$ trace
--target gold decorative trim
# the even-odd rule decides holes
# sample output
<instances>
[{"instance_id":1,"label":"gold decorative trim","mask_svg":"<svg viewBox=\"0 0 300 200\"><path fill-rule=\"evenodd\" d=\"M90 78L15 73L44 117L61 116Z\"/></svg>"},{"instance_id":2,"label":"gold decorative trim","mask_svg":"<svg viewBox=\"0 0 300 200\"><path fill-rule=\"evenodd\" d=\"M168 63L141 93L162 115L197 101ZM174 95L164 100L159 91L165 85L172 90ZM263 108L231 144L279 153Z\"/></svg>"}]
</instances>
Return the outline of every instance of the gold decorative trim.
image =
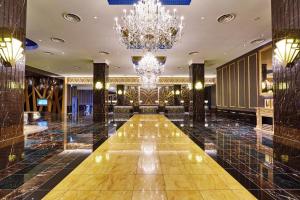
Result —
<instances>
[{"instance_id":1,"label":"gold decorative trim","mask_svg":"<svg viewBox=\"0 0 300 200\"><path fill-rule=\"evenodd\" d=\"M176 85L174 84L183 85L187 85L191 82L190 81L189 77L159 77L159 81L158 85ZM109 77L107 81L111 84L115 84L134 85L140 85L140 81L139 77ZM74 85L92 85L93 83L93 77L68 77L67 80L67 84ZM205 84L208 85L212 85L216 83L216 78L206 78L205 80Z\"/></svg>"}]
</instances>

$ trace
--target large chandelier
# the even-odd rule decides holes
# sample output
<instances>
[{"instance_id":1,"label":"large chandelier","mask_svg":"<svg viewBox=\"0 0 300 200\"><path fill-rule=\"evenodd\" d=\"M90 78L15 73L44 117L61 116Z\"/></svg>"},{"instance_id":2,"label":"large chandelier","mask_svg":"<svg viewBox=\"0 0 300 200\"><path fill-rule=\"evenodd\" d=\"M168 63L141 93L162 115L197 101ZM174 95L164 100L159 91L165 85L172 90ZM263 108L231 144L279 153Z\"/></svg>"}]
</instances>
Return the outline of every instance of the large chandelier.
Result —
<instances>
[{"instance_id":1,"label":"large chandelier","mask_svg":"<svg viewBox=\"0 0 300 200\"><path fill-rule=\"evenodd\" d=\"M159 62L155 56L150 52L147 52L143 58L139 61L137 65L134 65L135 70L137 74L141 76L141 75L152 74L156 75L157 76L163 73L164 69L164 64L160 63Z\"/></svg>"},{"instance_id":2,"label":"large chandelier","mask_svg":"<svg viewBox=\"0 0 300 200\"><path fill-rule=\"evenodd\" d=\"M144 49L151 50L164 49L168 49L172 48L175 43L181 38L183 26L183 21L184 17L179 18L174 8L173 13L163 7L159 0L139 0L137 4L134 4L133 9L128 12L124 9L124 15L121 19L120 23L118 22L118 18L115 18L116 23L115 28L119 36L122 43L129 49Z\"/></svg>"},{"instance_id":3,"label":"large chandelier","mask_svg":"<svg viewBox=\"0 0 300 200\"><path fill-rule=\"evenodd\" d=\"M3 37L5 38L0 38L0 56L4 62L8 63L12 66L14 66L18 60L20 60L23 56L23 52L24 50L22 46L22 42L12 37Z\"/></svg>"}]
</instances>

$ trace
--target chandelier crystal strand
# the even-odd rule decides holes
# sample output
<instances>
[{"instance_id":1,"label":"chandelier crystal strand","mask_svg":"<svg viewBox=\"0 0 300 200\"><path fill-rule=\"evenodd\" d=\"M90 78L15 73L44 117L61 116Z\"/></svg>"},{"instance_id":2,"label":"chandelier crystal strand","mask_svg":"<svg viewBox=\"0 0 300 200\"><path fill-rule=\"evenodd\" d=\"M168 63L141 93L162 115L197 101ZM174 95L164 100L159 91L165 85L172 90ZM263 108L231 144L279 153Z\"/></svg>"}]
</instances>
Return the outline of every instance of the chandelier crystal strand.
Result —
<instances>
[{"instance_id":1,"label":"chandelier crystal strand","mask_svg":"<svg viewBox=\"0 0 300 200\"><path fill-rule=\"evenodd\" d=\"M121 43L122 43L129 49L145 49L149 51L153 50L164 49L171 49L176 42L180 40L182 35L183 23L184 17L178 17L176 9L174 9L172 15L169 10L167 10L162 5L159 0L139 0L138 3L133 5L133 9L128 12L124 10L124 14L119 23L118 18L115 18L116 23L115 28L120 38Z\"/></svg>"}]
</instances>

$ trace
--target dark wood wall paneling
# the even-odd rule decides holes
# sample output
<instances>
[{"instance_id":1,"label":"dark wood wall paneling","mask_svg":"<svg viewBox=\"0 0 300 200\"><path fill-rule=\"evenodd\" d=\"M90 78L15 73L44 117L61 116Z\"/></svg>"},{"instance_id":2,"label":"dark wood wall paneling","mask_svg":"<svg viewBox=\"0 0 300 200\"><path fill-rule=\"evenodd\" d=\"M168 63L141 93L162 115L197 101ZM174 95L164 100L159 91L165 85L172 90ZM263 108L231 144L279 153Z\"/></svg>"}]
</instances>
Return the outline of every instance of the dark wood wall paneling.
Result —
<instances>
[{"instance_id":1,"label":"dark wood wall paneling","mask_svg":"<svg viewBox=\"0 0 300 200\"><path fill-rule=\"evenodd\" d=\"M1 61L0 64L0 134L0 147L8 146L14 143L21 142L24 140L23 129L23 124L24 88L24 78L25 66L24 62L18 62L15 66L9 67ZM25 43L26 24L26 0L2 0L0 8L0 36L12 36L16 38ZM1 158L6 158L4 162L0 161L3 164L7 162L8 155L1 154ZM19 155L21 158L21 154L17 154L17 159ZM14 151L9 153L15 153Z\"/></svg>"},{"instance_id":2,"label":"dark wood wall paneling","mask_svg":"<svg viewBox=\"0 0 300 200\"><path fill-rule=\"evenodd\" d=\"M256 107L260 107L263 106L263 97L259 95L259 89L258 85L259 79L259 65L258 56L259 50L270 44L266 44L252 51L217 68L217 108L219 109L248 111L255 112Z\"/></svg>"},{"instance_id":3,"label":"dark wood wall paneling","mask_svg":"<svg viewBox=\"0 0 300 200\"><path fill-rule=\"evenodd\" d=\"M278 62L273 65L274 81L274 116L275 120L274 139L274 151L276 160L282 163L300 171L300 163L299 159L300 149L300 57L289 67L284 67ZM273 38L273 49L275 46L276 42L287 37L297 38L300 39L300 0L272 0L272 16ZM289 159L283 159L282 155L286 155L284 157Z\"/></svg>"}]
</instances>

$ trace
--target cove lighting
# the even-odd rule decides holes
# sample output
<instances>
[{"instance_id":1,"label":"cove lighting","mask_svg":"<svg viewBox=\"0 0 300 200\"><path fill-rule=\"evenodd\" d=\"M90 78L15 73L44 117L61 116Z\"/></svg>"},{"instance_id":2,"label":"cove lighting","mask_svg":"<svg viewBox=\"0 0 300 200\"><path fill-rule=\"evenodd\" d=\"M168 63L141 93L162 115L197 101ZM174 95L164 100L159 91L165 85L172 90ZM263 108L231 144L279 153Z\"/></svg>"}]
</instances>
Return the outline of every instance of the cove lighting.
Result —
<instances>
[{"instance_id":1,"label":"cove lighting","mask_svg":"<svg viewBox=\"0 0 300 200\"><path fill-rule=\"evenodd\" d=\"M165 5L190 5L191 1L192 0L161 0L162 4ZM133 4L138 2L138 0L108 0L108 3L111 5L133 5Z\"/></svg>"}]
</instances>

